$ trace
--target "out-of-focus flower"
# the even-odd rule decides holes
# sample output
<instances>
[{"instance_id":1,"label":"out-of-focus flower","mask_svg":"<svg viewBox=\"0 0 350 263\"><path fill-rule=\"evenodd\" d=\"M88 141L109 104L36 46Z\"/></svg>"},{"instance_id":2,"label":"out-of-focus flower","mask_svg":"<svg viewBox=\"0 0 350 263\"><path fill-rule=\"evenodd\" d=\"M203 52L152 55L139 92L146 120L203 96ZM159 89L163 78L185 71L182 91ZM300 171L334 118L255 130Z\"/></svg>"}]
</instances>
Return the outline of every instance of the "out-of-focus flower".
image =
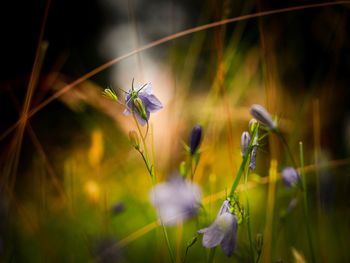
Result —
<instances>
[{"instance_id":1,"label":"out-of-focus flower","mask_svg":"<svg viewBox=\"0 0 350 263\"><path fill-rule=\"evenodd\" d=\"M284 183L287 187L292 187L296 185L299 182L300 178L298 172L292 167L287 167L283 169L281 175L282 175L282 179Z\"/></svg>"},{"instance_id":2,"label":"out-of-focus flower","mask_svg":"<svg viewBox=\"0 0 350 263\"><path fill-rule=\"evenodd\" d=\"M191 132L190 139L190 154L193 155L197 150L201 142L202 136L202 127L199 125L195 125L192 130Z\"/></svg>"},{"instance_id":3,"label":"out-of-focus flower","mask_svg":"<svg viewBox=\"0 0 350 263\"><path fill-rule=\"evenodd\" d=\"M217 246L220 244L224 252L228 256L232 256L234 251L236 247L237 231L238 226L237 219L236 215L230 211L230 202L227 200L225 200L214 222L207 228L202 229L197 232L203 235L202 245L207 248L212 248Z\"/></svg>"},{"instance_id":4,"label":"out-of-focus flower","mask_svg":"<svg viewBox=\"0 0 350 263\"><path fill-rule=\"evenodd\" d=\"M141 125L145 125L148 121L150 116L150 113L155 112L159 110L163 107L161 102L152 94L152 87L150 83L148 83L137 89L139 90L130 89L128 93L125 98L125 102L127 107L124 111L124 115L130 115L133 111L138 121Z\"/></svg>"},{"instance_id":5,"label":"out-of-focus flower","mask_svg":"<svg viewBox=\"0 0 350 263\"><path fill-rule=\"evenodd\" d=\"M244 131L241 136L241 148L242 156L245 157L247 153L248 147L250 140L250 136L248 132L246 131Z\"/></svg>"},{"instance_id":6,"label":"out-of-focus flower","mask_svg":"<svg viewBox=\"0 0 350 263\"><path fill-rule=\"evenodd\" d=\"M111 212L114 216L115 215L119 214L124 211L125 208L124 203L120 202L118 202L114 204L111 208Z\"/></svg>"},{"instance_id":7,"label":"out-of-focus flower","mask_svg":"<svg viewBox=\"0 0 350 263\"><path fill-rule=\"evenodd\" d=\"M273 121L271 116L270 113L268 113L266 109L260 105L256 104L253 104L251 107L250 112L253 117L262 124L266 126L270 129L272 130L276 130L277 128L277 126L275 122Z\"/></svg>"},{"instance_id":8,"label":"out-of-focus flower","mask_svg":"<svg viewBox=\"0 0 350 263\"><path fill-rule=\"evenodd\" d=\"M104 237L99 237L94 243L93 251L95 258L96 262L101 263L105 263L120 262L121 260L121 252L120 247L116 246L117 241L113 237L107 236L102 236Z\"/></svg>"},{"instance_id":9,"label":"out-of-focus flower","mask_svg":"<svg viewBox=\"0 0 350 263\"><path fill-rule=\"evenodd\" d=\"M200 206L201 194L200 188L195 184L188 181L179 176L171 179L170 181L158 184L151 190L150 194L150 198L152 203L157 210L158 214L164 225L173 225L181 222L197 214L198 210Z\"/></svg>"}]
</instances>

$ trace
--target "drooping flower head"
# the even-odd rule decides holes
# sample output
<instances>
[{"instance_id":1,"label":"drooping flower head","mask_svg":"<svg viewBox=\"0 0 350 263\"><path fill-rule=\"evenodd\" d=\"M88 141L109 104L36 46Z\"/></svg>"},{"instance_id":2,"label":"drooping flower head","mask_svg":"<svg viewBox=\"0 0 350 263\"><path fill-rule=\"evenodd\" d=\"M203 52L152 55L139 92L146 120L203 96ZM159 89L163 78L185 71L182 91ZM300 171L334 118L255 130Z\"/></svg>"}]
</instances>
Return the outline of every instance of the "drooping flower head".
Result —
<instances>
[{"instance_id":1,"label":"drooping flower head","mask_svg":"<svg viewBox=\"0 0 350 263\"><path fill-rule=\"evenodd\" d=\"M189 142L190 144L190 154L193 155L197 150L201 142L202 136L202 127L199 125L195 125L192 130L191 133Z\"/></svg>"},{"instance_id":2,"label":"drooping flower head","mask_svg":"<svg viewBox=\"0 0 350 263\"><path fill-rule=\"evenodd\" d=\"M230 201L225 200L222 205L218 214L215 220L209 227L199 230L198 233L203 234L203 238L202 243L204 247L208 248L212 248L217 246L220 244L224 252L228 256L232 256L235 250L236 246L237 232L238 224L236 215L230 211Z\"/></svg>"},{"instance_id":3,"label":"drooping flower head","mask_svg":"<svg viewBox=\"0 0 350 263\"><path fill-rule=\"evenodd\" d=\"M270 129L272 130L276 130L277 128L277 126L275 122L273 121L271 116L269 112L262 106L257 104L253 104L250 109L250 112L251 114L257 121L266 126Z\"/></svg>"},{"instance_id":4,"label":"drooping flower head","mask_svg":"<svg viewBox=\"0 0 350 263\"><path fill-rule=\"evenodd\" d=\"M170 181L158 184L151 190L150 194L150 198L152 203L157 210L158 214L164 225L174 225L182 222L187 219L196 215L200 206L201 196L201 192L199 187L195 184L178 176L176 176L170 180Z\"/></svg>"},{"instance_id":5,"label":"drooping flower head","mask_svg":"<svg viewBox=\"0 0 350 263\"><path fill-rule=\"evenodd\" d=\"M300 178L298 172L292 167L287 167L283 169L281 175L282 175L282 179L284 183L287 187L292 187L296 185L299 182Z\"/></svg>"},{"instance_id":6,"label":"drooping flower head","mask_svg":"<svg viewBox=\"0 0 350 263\"><path fill-rule=\"evenodd\" d=\"M150 83L148 83L138 88L140 89L135 90L132 84L132 87L127 94L125 98L125 103L127 107L124 111L124 115L130 115L133 111L138 121L141 125L145 125L148 121L150 117L150 113L155 112L159 110L163 107L161 102L152 94L152 87Z\"/></svg>"}]
</instances>

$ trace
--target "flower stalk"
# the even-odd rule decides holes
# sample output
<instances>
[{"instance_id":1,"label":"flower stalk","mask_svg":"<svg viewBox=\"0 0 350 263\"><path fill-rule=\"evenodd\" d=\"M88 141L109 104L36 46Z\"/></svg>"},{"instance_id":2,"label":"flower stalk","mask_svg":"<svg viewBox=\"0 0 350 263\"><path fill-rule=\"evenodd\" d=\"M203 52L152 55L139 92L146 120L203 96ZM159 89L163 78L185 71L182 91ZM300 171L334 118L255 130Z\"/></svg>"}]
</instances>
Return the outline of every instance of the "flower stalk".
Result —
<instances>
[{"instance_id":1,"label":"flower stalk","mask_svg":"<svg viewBox=\"0 0 350 263\"><path fill-rule=\"evenodd\" d=\"M300 162L301 168L301 181L303 189L303 204L304 218L306 225L307 234L308 240L311 256L311 261L314 263L316 262L315 257L312 240L310 224L309 216L308 211L308 201L307 192L306 179L304 167L304 162L303 143L299 141Z\"/></svg>"}]
</instances>

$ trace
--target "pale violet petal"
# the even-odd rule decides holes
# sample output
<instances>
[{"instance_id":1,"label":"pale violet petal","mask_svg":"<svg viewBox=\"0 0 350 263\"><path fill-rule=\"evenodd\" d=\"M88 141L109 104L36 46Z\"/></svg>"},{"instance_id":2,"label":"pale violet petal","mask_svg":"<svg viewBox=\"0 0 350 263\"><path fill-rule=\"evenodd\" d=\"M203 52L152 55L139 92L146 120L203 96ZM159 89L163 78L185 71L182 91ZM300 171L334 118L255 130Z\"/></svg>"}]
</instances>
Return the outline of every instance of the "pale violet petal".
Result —
<instances>
[{"instance_id":1,"label":"pale violet petal","mask_svg":"<svg viewBox=\"0 0 350 263\"><path fill-rule=\"evenodd\" d=\"M229 221L230 225L226 231L223 239L220 244L225 254L230 257L231 256L232 256L234 252L236 247L237 231L237 219L235 215L234 214L226 213L228 214L230 218Z\"/></svg>"},{"instance_id":2,"label":"pale violet petal","mask_svg":"<svg viewBox=\"0 0 350 263\"><path fill-rule=\"evenodd\" d=\"M151 112L155 112L163 108L162 104L154 95L150 94L141 93L140 92L139 97L142 101L146 109Z\"/></svg>"},{"instance_id":3,"label":"pale violet petal","mask_svg":"<svg viewBox=\"0 0 350 263\"><path fill-rule=\"evenodd\" d=\"M131 113L129 109L125 109L123 112L123 113L125 116L129 116Z\"/></svg>"},{"instance_id":4,"label":"pale violet petal","mask_svg":"<svg viewBox=\"0 0 350 263\"><path fill-rule=\"evenodd\" d=\"M204 232L202 243L204 247L209 248L215 247L216 246L220 244L224 237L224 234L216 223L214 222L212 225L200 232L199 233Z\"/></svg>"},{"instance_id":5,"label":"pale violet petal","mask_svg":"<svg viewBox=\"0 0 350 263\"><path fill-rule=\"evenodd\" d=\"M151 83L149 83L145 84L144 86L142 86L138 89L139 93L139 94L144 93L148 94L152 94L152 87Z\"/></svg>"}]
</instances>

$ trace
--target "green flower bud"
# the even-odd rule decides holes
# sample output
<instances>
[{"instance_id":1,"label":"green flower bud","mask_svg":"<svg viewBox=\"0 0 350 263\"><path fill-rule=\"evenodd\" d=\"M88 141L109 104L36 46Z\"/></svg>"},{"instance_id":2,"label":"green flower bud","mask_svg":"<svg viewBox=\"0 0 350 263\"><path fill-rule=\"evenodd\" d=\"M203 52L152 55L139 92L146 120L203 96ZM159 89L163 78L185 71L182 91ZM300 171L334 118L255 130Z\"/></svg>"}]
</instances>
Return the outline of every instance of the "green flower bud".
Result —
<instances>
[{"instance_id":1,"label":"green flower bud","mask_svg":"<svg viewBox=\"0 0 350 263\"><path fill-rule=\"evenodd\" d=\"M253 120L252 118L249 122L249 132L251 135L257 126L258 124L258 121L257 120L253 118Z\"/></svg>"},{"instance_id":2,"label":"green flower bud","mask_svg":"<svg viewBox=\"0 0 350 263\"><path fill-rule=\"evenodd\" d=\"M118 97L114 90L110 89L111 88L107 88L103 91L103 95L109 99L113 100L114 101L118 101Z\"/></svg>"},{"instance_id":3,"label":"green flower bud","mask_svg":"<svg viewBox=\"0 0 350 263\"><path fill-rule=\"evenodd\" d=\"M139 150L140 148L140 140L138 134L137 135L136 131L133 130L129 132L129 139L131 144L135 149Z\"/></svg>"},{"instance_id":4,"label":"green flower bud","mask_svg":"<svg viewBox=\"0 0 350 263\"><path fill-rule=\"evenodd\" d=\"M180 164L179 169L180 175L184 177L186 177L187 173L187 168L185 160L184 162L183 160Z\"/></svg>"},{"instance_id":5,"label":"green flower bud","mask_svg":"<svg viewBox=\"0 0 350 263\"><path fill-rule=\"evenodd\" d=\"M141 99L137 97L133 101L133 103L136 109L140 115L142 119L147 120L147 114L143 103Z\"/></svg>"}]
</instances>

